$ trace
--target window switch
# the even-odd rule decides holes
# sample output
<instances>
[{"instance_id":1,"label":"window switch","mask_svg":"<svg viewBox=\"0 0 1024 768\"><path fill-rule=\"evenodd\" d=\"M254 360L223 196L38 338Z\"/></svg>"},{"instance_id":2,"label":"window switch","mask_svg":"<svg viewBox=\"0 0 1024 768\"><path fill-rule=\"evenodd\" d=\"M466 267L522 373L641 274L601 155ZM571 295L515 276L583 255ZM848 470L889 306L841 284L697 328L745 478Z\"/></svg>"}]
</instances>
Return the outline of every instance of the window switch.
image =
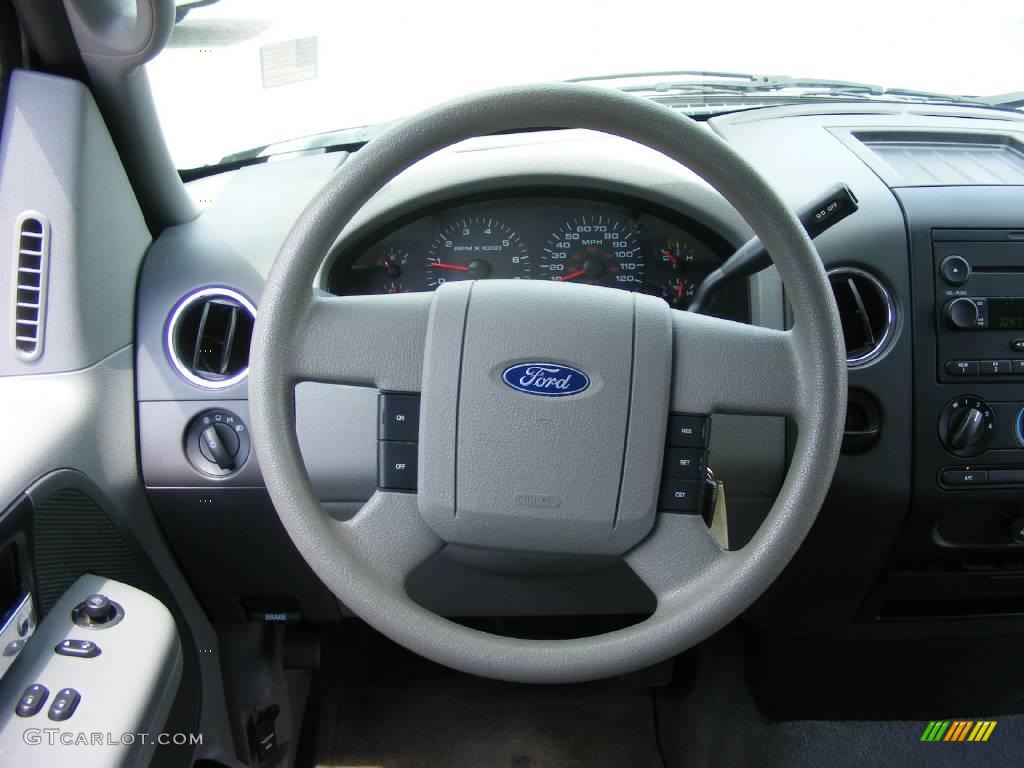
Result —
<instances>
[{"instance_id":1,"label":"window switch","mask_svg":"<svg viewBox=\"0 0 1024 768\"><path fill-rule=\"evenodd\" d=\"M58 722L64 721L70 718L76 709L81 699L80 695L74 688L66 688L60 690L56 695L48 711L48 716L50 720Z\"/></svg>"},{"instance_id":2,"label":"window switch","mask_svg":"<svg viewBox=\"0 0 1024 768\"><path fill-rule=\"evenodd\" d=\"M49 694L48 688L40 684L34 684L25 689L14 710L19 717L30 717L38 713L43 706Z\"/></svg>"}]
</instances>

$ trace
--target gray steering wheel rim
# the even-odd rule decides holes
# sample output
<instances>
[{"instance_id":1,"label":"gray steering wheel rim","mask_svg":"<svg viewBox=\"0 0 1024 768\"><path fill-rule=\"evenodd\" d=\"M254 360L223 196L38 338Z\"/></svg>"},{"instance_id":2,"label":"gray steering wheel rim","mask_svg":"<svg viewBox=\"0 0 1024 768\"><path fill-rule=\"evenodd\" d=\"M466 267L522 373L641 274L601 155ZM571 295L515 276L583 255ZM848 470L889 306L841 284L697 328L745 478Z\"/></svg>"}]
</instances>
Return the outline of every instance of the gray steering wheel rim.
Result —
<instances>
[{"instance_id":1,"label":"gray steering wheel rim","mask_svg":"<svg viewBox=\"0 0 1024 768\"><path fill-rule=\"evenodd\" d=\"M434 661L473 674L521 682L570 682L608 677L656 663L689 648L733 620L770 585L800 546L825 498L839 454L846 399L846 371L841 328L824 269L809 238L780 198L750 165L714 133L694 121L654 102L612 90L582 85L556 84L507 88L473 95L432 108L399 124L353 155L303 212L284 243L264 287L252 347L249 389L254 442L267 488L284 525L300 553L339 600L392 640ZM698 580L659 595L657 612L639 624L601 635L571 640L541 641L500 637L455 624L415 604L404 591L404 575L388 566L389 558L416 557L414 536L405 541L402 527L417 524L408 514L384 536L360 537L359 516L344 531L326 517L304 467L295 430L294 397L295 376L290 341L300 337L313 296L313 279L338 233L378 190L412 164L461 140L496 132L540 126L590 129L630 139L661 152L702 176L738 210L773 255L796 318L791 337L795 368L797 443L783 487L762 527L744 549L710 561ZM662 534L661 520L650 538Z\"/></svg>"}]
</instances>

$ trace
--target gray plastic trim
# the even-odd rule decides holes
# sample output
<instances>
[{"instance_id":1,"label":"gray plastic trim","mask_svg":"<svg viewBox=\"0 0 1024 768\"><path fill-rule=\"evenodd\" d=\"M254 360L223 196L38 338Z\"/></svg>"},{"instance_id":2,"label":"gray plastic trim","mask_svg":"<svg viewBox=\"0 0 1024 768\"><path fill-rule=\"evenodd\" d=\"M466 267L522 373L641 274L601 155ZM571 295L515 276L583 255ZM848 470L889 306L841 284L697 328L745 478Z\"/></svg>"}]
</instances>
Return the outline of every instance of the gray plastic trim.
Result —
<instances>
[{"instance_id":1,"label":"gray plastic trim","mask_svg":"<svg viewBox=\"0 0 1024 768\"><path fill-rule=\"evenodd\" d=\"M79 768L148 765L181 681L183 663L181 646L172 615L156 598L120 582L89 574L79 577L51 610L0 682L0 762L9 767L73 765ZM71 619L72 609L94 593L102 593L124 608L124 620L103 629L80 628ZM41 713L24 719L14 714L15 706L27 686L38 683L50 691ZM49 719L46 713L60 689L73 687L82 697L71 717L61 723ZM90 659L57 655L53 649L66 639L87 640L99 646L100 654ZM88 739L90 734L111 734L100 743L84 743L74 740L82 733ZM123 734L147 734L148 738L120 739ZM44 729L53 729L52 745Z\"/></svg>"}]
</instances>

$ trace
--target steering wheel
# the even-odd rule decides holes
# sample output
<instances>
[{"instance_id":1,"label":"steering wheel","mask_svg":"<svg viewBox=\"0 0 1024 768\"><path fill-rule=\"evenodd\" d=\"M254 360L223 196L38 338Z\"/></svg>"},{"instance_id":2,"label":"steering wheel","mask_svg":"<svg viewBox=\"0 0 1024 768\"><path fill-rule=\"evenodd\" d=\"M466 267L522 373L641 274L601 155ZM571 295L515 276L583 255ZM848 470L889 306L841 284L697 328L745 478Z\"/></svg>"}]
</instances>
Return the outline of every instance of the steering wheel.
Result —
<instances>
[{"instance_id":1,"label":"steering wheel","mask_svg":"<svg viewBox=\"0 0 1024 768\"><path fill-rule=\"evenodd\" d=\"M657 663L698 643L736 617L769 586L799 547L821 507L838 458L846 403L846 363L836 306L817 252L793 215L760 175L714 133L665 106L613 90L570 83L497 89L452 101L405 120L355 153L302 213L283 245L264 287L252 345L249 391L254 442L269 494L289 535L314 572L341 602L387 637L426 658L469 673L518 682L574 682L613 676ZM703 177L736 208L766 245L782 278L796 319L790 331L773 330L672 310L659 298L607 288L540 281L457 282L428 293L324 298L312 289L317 270L337 235L363 205L392 178L426 156L466 138L537 126L591 129L633 140L673 158ZM622 557L656 596L656 610L645 621L605 634L569 640L530 640L496 636L449 621L415 603L404 589L408 574L447 543L514 552ZM699 515L657 513L662 458L670 413L709 414L716 412L787 415L799 428L791 465L768 517L748 545L734 552L721 549ZM421 395L417 493L377 491L351 521L339 522L325 514L305 470L296 433L294 390L300 380L356 385ZM531 362L559 369L542 388L576 392L547 398L508 385L506 371Z\"/></svg>"}]
</instances>

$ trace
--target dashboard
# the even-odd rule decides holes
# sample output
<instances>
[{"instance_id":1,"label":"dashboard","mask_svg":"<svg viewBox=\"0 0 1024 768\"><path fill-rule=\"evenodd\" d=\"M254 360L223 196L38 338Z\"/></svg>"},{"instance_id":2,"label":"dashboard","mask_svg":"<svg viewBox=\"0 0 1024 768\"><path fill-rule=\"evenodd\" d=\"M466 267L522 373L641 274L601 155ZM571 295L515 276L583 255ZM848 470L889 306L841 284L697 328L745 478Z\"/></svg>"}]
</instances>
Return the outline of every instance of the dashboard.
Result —
<instances>
[{"instance_id":1,"label":"dashboard","mask_svg":"<svg viewBox=\"0 0 1024 768\"><path fill-rule=\"evenodd\" d=\"M819 519L787 570L747 615L749 619L787 631L800 626L852 636L941 632L956 619L963 632L1024 629L1024 439L1016 436L1024 405L1020 392L1024 343L1015 314L998 315L1007 298L1024 297L1024 173L1008 176L1007 149L1022 145L1024 118L965 108L814 104L753 110L711 118L705 123L765 176L794 210L839 181L855 192L860 210L814 241L819 255L843 298L844 330L871 337L863 287L876 284L888 299L888 331L870 340L879 353L849 365L848 438ZM698 176L650 149L605 135L572 130L480 137L425 159L380 189L329 246L314 288L341 295L432 291L449 280L510 278L588 283L657 295L682 310L702 279L753 234L734 210ZM300 212L348 159L338 152L288 158L197 180L188 185L195 199L211 201L196 221L165 230L153 244L140 274L136 355L140 466L161 526L212 616L221 621L245 620L241 599L283 594L304 617L329 622L340 609L290 546L263 486L257 451L238 450L249 459L227 474L202 471L182 449L185 431L220 411L244 428L250 418L245 374L203 386L183 377L168 355L170 322L186 298L229 289L259 308L265 278ZM493 553L448 550L409 582L423 605L452 616L636 613L648 610L628 573L560 570L556 582L519 577L521 563ZM332 517L348 520L373 493L377 483L379 403L374 389L307 381L295 386L297 436L313 488ZM726 490L730 547L741 548L754 537L784 478L786 456L800 429L778 418L715 413L708 462ZM770 268L719 293L710 313L768 328L784 329L793 322L778 272ZM993 178L971 182L991 159ZM965 328L953 307L968 311L975 324ZM227 556L245 539L245 556Z\"/></svg>"},{"instance_id":2,"label":"dashboard","mask_svg":"<svg viewBox=\"0 0 1024 768\"><path fill-rule=\"evenodd\" d=\"M331 293L342 295L431 291L450 281L503 278L576 282L642 292L664 298L673 308L686 309L698 284L731 252L722 239L704 226L638 200L605 200L547 194L445 204L411 215L338 255L326 281ZM724 298L717 309L739 319L744 315L741 295Z\"/></svg>"}]
</instances>

